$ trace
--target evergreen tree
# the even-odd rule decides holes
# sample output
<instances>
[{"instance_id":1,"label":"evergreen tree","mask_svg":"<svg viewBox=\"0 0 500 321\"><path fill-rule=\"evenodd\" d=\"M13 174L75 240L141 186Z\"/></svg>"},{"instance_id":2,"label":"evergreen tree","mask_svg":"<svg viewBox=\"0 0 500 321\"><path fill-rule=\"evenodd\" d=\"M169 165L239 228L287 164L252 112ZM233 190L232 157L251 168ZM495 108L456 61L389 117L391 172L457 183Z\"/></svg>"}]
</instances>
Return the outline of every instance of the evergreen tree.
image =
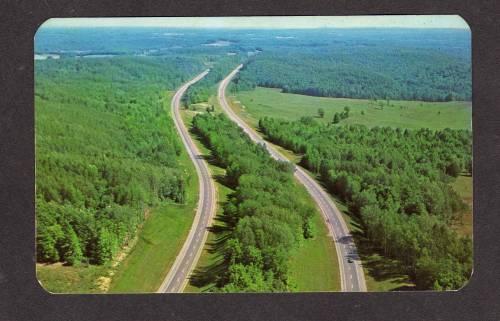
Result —
<instances>
[{"instance_id":1,"label":"evergreen tree","mask_svg":"<svg viewBox=\"0 0 500 321\"><path fill-rule=\"evenodd\" d=\"M83 258L83 253L82 251L80 242L76 234L70 226L66 232L67 244L66 250L65 248L64 258L68 264L73 265L80 263Z\"/></svg>"},{"instance_id":2,"label":"evergreen tree","mask_svg":"<svg viewBox=\"0 0 500 321\"><path fill-rule=\"evenodd\" d=\"M335 113L333 119L332 123L334 124L338 124L340 122L340 118L338 113Z\"/></svg>"}]
</instances>

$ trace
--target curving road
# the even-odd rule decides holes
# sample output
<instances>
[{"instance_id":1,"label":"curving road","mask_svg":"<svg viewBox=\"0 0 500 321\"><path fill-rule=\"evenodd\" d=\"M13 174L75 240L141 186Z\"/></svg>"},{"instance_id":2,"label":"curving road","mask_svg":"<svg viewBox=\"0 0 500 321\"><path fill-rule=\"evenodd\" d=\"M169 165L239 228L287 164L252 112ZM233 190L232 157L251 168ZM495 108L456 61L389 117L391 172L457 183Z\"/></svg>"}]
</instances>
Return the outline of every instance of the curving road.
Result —
<instances>
[{"instance_id":1,"label":"curving road","mask_svg":"<svg viewBox=\"0 0 500 321\"><path fill-rule=\"evenodd\" d=\"M168 292L182 292L187 284L189 276L199 258L208 234L208 226L210 225L216 209L216 193L214 183L207 165L190 136L188 131L183 122L179 111L181 98L188 88L208 74L209 70L208 69L179 88L172 99L171 108L175 125L185 147L191 159L195 166L199 180L199 198L196 212L192 227L184 244L169 272L157 292L163 293Z\"/></svg>"},{"instance_id":2,"label":"curving road","mask_svg":"<svg viewBox=\"0 0 500 321\"><path fill-rule=\"evenodd\" d=\"M329 196L317 182L299 166L295 166L295 176L301 184L303 184L320 209L330 232L334 240L340 267L341 287L342 291L353 292L359 292L366 291L366 285L363 270L360 259L357 253L357 248L344 220L341 213ZM254 142L265 146L272 157L278 160L290 162L289 160L268 143L255 131L240 118L230 107L226 99L225 91L232 78L239 72L243 65L238 65L220 84L218 90L218 99L222 108L226 113L230 119L237 123Z\"/></svg>"}]
</instances>

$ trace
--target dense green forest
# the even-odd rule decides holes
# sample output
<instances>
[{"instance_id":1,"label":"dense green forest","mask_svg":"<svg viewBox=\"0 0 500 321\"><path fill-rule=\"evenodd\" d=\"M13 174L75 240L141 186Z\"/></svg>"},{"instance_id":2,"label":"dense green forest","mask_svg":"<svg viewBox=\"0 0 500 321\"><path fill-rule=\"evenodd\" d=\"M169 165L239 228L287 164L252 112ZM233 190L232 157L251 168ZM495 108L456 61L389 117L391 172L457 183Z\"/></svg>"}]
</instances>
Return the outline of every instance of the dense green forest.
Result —
<instances>
[{"instance_id":1,"label":"dense green forest","mask_svg":"<svg viewBox=\"0 0 500 321\"><path fill-rule=\"evenodd\" d=\"M317 96L377 99L445 101L452 100L471 100L471 46L469 30L439 29L360 28L339 30L335 28L313 29L267 30L207 29L195 31L181 28L103 28L97 32L91 28L42 28L36 33L35 54L56 54L62 57L94 57L102 55L118 57L125 55L156 57L179 57L205 55L213 57L207 65L220 58L227 61L241 59L250 59L236 80L234 89L247 89L259 86L280 88L285 92ZM201 85L189 95L194 103L207 93ZM218 77L214 71L214 78Z\"/></svg>"},{"instance_id":2,"label":"dense green forest","mask_svg":"<svg viewBox=\"0 0 500 321\"><path fill-rule=\"evenodd\" d=\"M107 261L135 234L137 227L143 220L147 209L164 201L183 203L185 195L184 187L191 174L177 170L178 160L182 148L172 123L164 109L165 89L173 89L202 69L201 62L191 58L132 58L118 57L111 59L68 59L40 61L35 64L36 167L37 262L64 262L68 264L83 262L101 264Z\"/></svg>"},{"instance_id":3,"label":"dense green forest","mask_svg":"<svg viewBox=\"0 0 500 321\"><path fill-rule=\"evenodd\" d=\"M403 100L434 101L471 100L471 79L470 34L469 30L421 29L283 29L257 30L122 27L118 28L40 28L35 36L35 98L37 263L61 262L79 268L78 263L103 264L110 261L136 233L150 209L185 203L190 194L189 181L196 174L180 170L179 159L183 150L165 107L171 105L166 91L175 89L201 71L210 68L211 72L201 81L189 88L183 99L184 106L209 101L216 90L215 85L237 65L244 62L244 67L233 80L230 90L242 94L259 86L258 99L250 95L241 100L241 107L254 116L254 126L261 117L286 113L289 121L266 118L260 120L259 127L271 141L303 155L301 164L318 175L330 192L347 204L349 212L361 222L364 233L383 255L397 260L419 289L457 289L470 277L472 266L471 239L459 236L449 227L462 216L464 204L450 186L458 174L472 175L471 131L442 129L452 123L455 129L469 126L470 109L466 103L446 104L438 109L437 103L399 102ZM263 146L256 145L230 120L211 111L194 117L193 128L212 152L219 166L225 168L224 183L235 190L222 210L230 236L223 239L224 269L217 279L217 292L291 291L295 289L288 272L289 258L301 241L312 236L311 219L314 210L305 200L294 180L291 165L273 160ZM363 98L370 101L331 102L319 97ZM371 126L379 120L395 128L354 125L359 121ZM425 126L439 129L399 129L402 125L414 128ZM165 260L165 256L157 255L148 262ZM144 271L135 264L134 277ZM264 92L279 90L300 95ZM319 122L310 117L299 117L318 115Z\"/></svg>"},{"instance_id":4,"label":"dense green forest","mask_svg":"<svg viewBox=\"0 0 500 321\"><path fill-rule=\"evenodd\" d=\"M207 113L197 115L193 120L193 128L210 148L219 166L226 168L225 182L235 190L224 207L224 216L229 218L227 224L230 233L224 244L226 269L219 277L216 284L219 291L230 292L290 291L294 288L288 277L288 263L291 250L297 247L302 239L312 237L313 232L310 227L310 218L314 210L299 197L301 191L294 182L292 167L287 163L276 161L270 157L266 149L262 146L254 144L239 127L221 114L215 115Z\"/></svg>"},{"instance_id":5,"label":"dense green forest","mask_svg":"<svg viewBox=\"0 0 500 321\"><path fill-rule=\"evenodd\" d=\"M385 99L435 101L471 100L471 72L470 57L460 57L428 49L378 46L374 44L368 45L310 48L300 51L276 51L264 52L251 58L234 81L234 90L247 90L258 86L280 88L286 93L295 93L316 96L350 98Z\"/></svg>"},{"instance_id":6,"label":"dense green forest","mask_svg":"<svg viewBox=\"0 0 500 321\"><path fill-rule=\"evenodd\" d=\"M472 268L472 253L471 238L457 236L449 227L453 221L461 218L465 206L449 184L462 172L472 174L471 143L471 131L446 129L434 131L427 129L413 130L384 127L367 128L361 125L348 125L344 126L319 124L312 117L305 117L298 121L283 121L271 118L260 119L259 128L270 141L304 155L302 165L319 175L329 191L347 203L350 212L360 218L367 236L385 255L399 260L419 289L458 289L469 279Z\"/></svg>"}]
</instances>

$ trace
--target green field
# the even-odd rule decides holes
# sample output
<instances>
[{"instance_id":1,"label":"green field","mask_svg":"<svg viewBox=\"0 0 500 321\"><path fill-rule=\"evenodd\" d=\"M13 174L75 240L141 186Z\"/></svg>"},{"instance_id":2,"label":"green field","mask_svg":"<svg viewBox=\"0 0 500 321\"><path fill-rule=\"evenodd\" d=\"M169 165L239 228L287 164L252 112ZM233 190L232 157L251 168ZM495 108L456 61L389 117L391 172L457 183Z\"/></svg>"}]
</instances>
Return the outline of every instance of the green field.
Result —
<instances>
[{"instance_id":1,"label":"green field","mask_svg":"<svg viewBox=\"0 0 500 321\"><path fill-rule=\"evenodd\" d=\"M340 291L339 267L334 244L320 214L317 210L312 222L315 235L312 239L304 240L300 246L292 255L289 262L290 276L295 286L297 291ZM224 169L209 163L209 167L216 179L216 187L218 191L218 208L213 231L209 235L207 241L194 272L192 279L186 288L185 292L197 293L209 291L214 285L215 276L221 271L222 255L219 246L224 236L224 219L222 207L228 196L233 190L224 185L220 179L225 173ZM190 123L196 112L202 112L205 108L201 108L196 111L183 111L182 115L186 125ZM195 142L200 150L207 158L211 152L193 135ZM209 99L209 103L214 105L217 112L222 112L214 96ZM303 197L312 201L304 188Z\"/></svg>"},{"instance_id":2,"label":"green field","mask_svg":"<svg viewBox=\"0 0 500 321\"><path fill-rule=\"evenodd\" d=\"M312 225L314 233L314 237L303 241L298 249L293 254L289 262L289 271L291 280L296 286L296 290L302 292L337 291L341 291L339 262L336 253L336 249L332 237L328 235L328 229L324 222L324 220L318 210L312 218ZM308 199L313 202L305 188L301 186L303 190L303 197Z\"/></svg>"},{"instance_id":3,"label":"green field","mask_svg":"<svg viewBox=\"0 0 500 321\"><path fill-rule=\"evenodd\" d=\"M193 196L197 194L191 194L192 200L183 205L166 205L154 210L150 217L145 224L139 236L139 240L131 252L127 257L120 265L112 280L109 292L154 292L158 289L173 263L185 240L191 226L195 211L194 207L196 200Z\"/></svg>"},{"instance_id":4,"label":"green field","mask_svg":"<svg viewBox=\"0 0 500 321\"><path fill-rule=\"evenodd\" d=\"M44 289L52 293L103 293L103 290L99 288L98 279L106 274L110 266L104 265L100 266L94 265L65 266L61 263L47 264L41 264L37 263L36 268L36 275L38 280Z\"/></svg>"},{"instance_id":5,"label":"green field","mask_svg":"<svg viewBox=\"0 0 500 321\"><path fill-rule=\"evenodd\" d=\"M240 92L232 99L233 105L239 112L252 126L256 127L260 117L273 117L291 120L297 120L304 116L313 116L319 121L326 123L332 122L333 117L336 112L342 112L346 106L350 108L350 117L343 120L339 124L363 124L370 127L377 126L385 126L407 128L422 128L441 129L445 128L462 129L471 128L471 103L455 101L449 102L390 101L382 100L375 101L371 100L336 98L315 97L295 94L281 93L280 89L274 89L258 87L254 90ZM319 118L317 112L320 107L326 112L323 118Z\"/></svg>"}]
</instances>

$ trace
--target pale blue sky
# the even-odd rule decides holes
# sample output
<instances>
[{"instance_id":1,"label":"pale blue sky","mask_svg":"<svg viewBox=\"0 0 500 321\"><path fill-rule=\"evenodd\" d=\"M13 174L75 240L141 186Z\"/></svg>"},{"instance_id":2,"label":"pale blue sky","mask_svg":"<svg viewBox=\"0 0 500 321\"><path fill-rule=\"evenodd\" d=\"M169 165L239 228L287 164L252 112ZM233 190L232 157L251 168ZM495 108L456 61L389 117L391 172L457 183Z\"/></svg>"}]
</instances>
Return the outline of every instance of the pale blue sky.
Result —
<instances>
[{"instance_id":1,"label":"pale blue sky","mask_svg":"<svg viewBox=\"0 0 500 321\"><path fill-rule=\"evenodd\" d=\"M383 16L312 16L290 17L200 17L134 18L53 18L45 22L42 27L147 27L192 28L220 28L243 29L289 29L294 28L298 29L307 28L387 28L443 28L468 29L468 25L460 16L456 15L387 15Z\"/></svg>"}]
</instances>

